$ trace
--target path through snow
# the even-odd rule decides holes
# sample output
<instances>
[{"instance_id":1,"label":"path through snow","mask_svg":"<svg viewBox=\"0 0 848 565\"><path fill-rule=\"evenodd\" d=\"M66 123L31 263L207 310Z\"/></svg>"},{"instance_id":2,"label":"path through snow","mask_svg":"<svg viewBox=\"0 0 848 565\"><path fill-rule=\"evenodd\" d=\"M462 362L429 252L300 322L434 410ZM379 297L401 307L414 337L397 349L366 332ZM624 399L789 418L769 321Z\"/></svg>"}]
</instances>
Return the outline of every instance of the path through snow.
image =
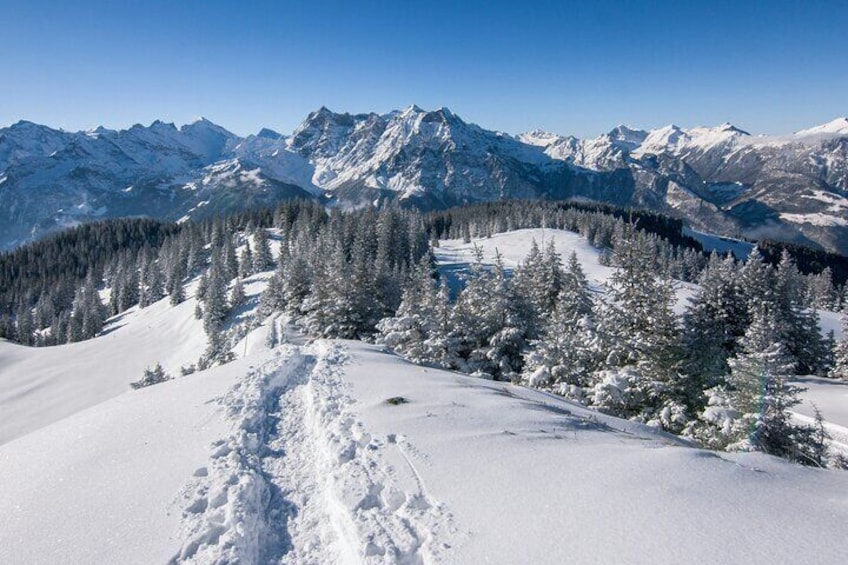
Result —
<instances>
[{"instance_id":1,"label":"path through snow","mask_svg":"<svg viewBox=\"0 0 848 565\"><path fill-rule=\"evenodd\" d=\"M455 529L451 515L442 504L431 498L407 451L412 448L397 433L374 438L355 417L341 372L347 357L342 345L324 340L303 346L287 344L278 348L276 357L250 372L244 380L236 384L221 401L232 427L232 435L214 443L209 465L197 470L195 480L186 488L182 527L183 545L172 563L268 563L283 560L288 563L423 563L445 561Z\"/></svg>"}]
</instances>

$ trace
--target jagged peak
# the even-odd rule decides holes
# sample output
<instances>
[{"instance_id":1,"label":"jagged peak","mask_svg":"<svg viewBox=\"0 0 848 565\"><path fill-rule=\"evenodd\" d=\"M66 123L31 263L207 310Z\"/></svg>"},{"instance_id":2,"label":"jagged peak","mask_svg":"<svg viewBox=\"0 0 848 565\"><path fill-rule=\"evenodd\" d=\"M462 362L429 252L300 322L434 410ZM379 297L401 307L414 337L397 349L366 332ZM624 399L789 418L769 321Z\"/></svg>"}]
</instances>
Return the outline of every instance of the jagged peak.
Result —
<instances>
[{"instance_id":1,"label":"jagged peak","mask_svg":"<svg viewBox=\"0 0 848 565\"><path fill-rule=\"evenodd\" d=\"M324 105L322 106L308 115L308 120L318 118L320 117L323 118L331 117L336 115L336 113L332 111Z\"/></svg>"},{"instance_id":2,"label":"jagged peak","mask_svg":"<svg viewBox=\"0 0 848 565\"><path fill-rule=\"evenodd\" d=\"M87 136L95 138L105 134L109 134L113 133L113 131L101 125L87 130L86 129L83 133Z\"/></svg>"},{"instance_id":3,"label":"jagged peak","mask_svg":"<svg viewBox=\"0 0 848 565\"><path fill-rule=\"evenodd\" d=\"M227 137L235 137L233 134L221 126L211 121L204 117L201 117L188 124L183 125L179 130L182 133L186 133L211 131Z\"/></svg>"},{"instance_id":4,"label":"jagged peak","mask_svg":"<svg viewBox=\"0 0 848 565\"><path fill-rule=\"evenodd\" d=\"M421 119L424 122L440 122L446 124L460 125L465 123L461 118L452 112L448 108L443 106L438 109L424 113Z\"/></svg>"},{"instance_id":5,"label":"jagged peak","mask_svg":"<svg viewBox=\"0 0 848 565\"><path fill-rule=\"evenodd\" d=\"M630 143L640 143L646 139L648 135L648 132L640 129L630 127L623 124L619 124L609 131L607 135L612 139L616 141L624 141Z\"/></svg>"},{"instance_id":6,"label":"jagged peak","mask_svg":"<svg viewBox=\"0 0 848 565\"><path fill-rule=\"evenodd\" d=\"M283 138L283 135L271 129L267 128L263 128L258 132L257 137L262 138L275 140Z\"/></svg>"},{"instance_id":7,"label":"jagged peak","mask_svg":"<svg viewBox=\"0 0 848 565\"><path fill-rule=\"evenodd\" d=\"M181 129L188 127L206 127L218 129L226 129L221 126L203 116L201 116L196 118L187 124L184 125Z\"/></svg>"},{"instance_id":8,"label":"jagged peak","mask_svg":"<svg viewBox=\"0 0 848 565\"><path fill-rule=\"evenodd\" d=\"M179 131L173 122L165 122L158 119L151 123L148 129L153 131L162 132L174 132Z\"/></svg>"},{"instance_id":9,"label":"jagged peak","mask_svg":"<svg viewBox=\"0 0 848 565\"><path fill-rule=\"evenodd\" d=\"M741 135L748 136L752 135L750 133L738 127L727 121L722 124L718 127L722 131L740 134Z\"/></svg>"}]
</instances>

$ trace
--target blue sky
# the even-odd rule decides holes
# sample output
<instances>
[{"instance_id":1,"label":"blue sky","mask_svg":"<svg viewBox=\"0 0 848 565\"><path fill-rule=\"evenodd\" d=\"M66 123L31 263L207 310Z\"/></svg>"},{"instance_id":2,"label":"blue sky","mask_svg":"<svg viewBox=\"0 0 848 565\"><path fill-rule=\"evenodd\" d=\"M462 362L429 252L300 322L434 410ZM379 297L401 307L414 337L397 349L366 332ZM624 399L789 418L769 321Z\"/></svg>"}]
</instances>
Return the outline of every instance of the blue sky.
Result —
<instances>
[{"instance_id":1,"label":"blue sky","mask_svg":"<svg viewBox=\"0 0 848 565\"><path fill-rule=\"evenodd\" d=\"M336 111L384 112L414 103L429 109L445 105L470 122L512 133L541 128L563 134L594 136L621 123L648 128L673 123L686 127L730 121L754 133L786 133L848 114L848 2L736 2L514 1L420 2L413 0L354 2L262 2L89 0L79 1L0 0L0 127L24 119L72 130L102 125L118 129L159 119L182 124L202 115L242 135L267 126L287 134L312 110L324 105Z\"/></svg>"}]
</instances>

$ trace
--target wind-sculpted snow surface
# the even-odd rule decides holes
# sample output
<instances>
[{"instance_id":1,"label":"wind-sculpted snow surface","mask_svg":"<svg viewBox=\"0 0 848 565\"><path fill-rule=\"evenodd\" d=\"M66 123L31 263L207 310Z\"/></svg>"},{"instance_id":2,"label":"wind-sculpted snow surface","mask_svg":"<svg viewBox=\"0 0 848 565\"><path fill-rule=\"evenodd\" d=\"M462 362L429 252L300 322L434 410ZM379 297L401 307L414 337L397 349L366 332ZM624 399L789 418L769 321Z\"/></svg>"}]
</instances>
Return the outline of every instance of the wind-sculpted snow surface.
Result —
<instances>
[{"instance_id":1,"label":"wind-sculpted snow surface","mask_svg":"<svg viewBox=\"0 0 848 565\"><path fill-rule=\"evenodd\" d=\"M183 544L173 563L354 563L420 563L445 561L450 539L456 532L451 516L444 506L430 497L411 459L407 456L405 438L392 434L382 438L371 436L349 408L354 401L346 394L340 371L348 358L343 348L336 343L320 341L308 346L283 345L272 360L253 370L220 400L233 429L230 436L213 443L209 466L198 469L195 480L186 488L182 527Z\"/></svg>"}]
</instances>

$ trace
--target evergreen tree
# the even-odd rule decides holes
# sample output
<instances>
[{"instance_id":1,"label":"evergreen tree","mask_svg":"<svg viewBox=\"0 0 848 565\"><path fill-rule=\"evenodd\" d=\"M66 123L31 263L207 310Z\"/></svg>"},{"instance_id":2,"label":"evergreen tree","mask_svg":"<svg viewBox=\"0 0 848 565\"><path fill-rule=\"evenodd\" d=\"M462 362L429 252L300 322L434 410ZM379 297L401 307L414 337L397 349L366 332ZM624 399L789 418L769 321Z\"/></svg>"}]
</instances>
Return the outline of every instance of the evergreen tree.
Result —
<instances>
[{"instance_id":1,"label":"evergreen tree","mask_svg":"<svg viewBox=\"0 0 848 565\"><path fill-rule=\"evenodd\" d=\"M526 354L522 380L530 386L549 387L556 392L574 399L583 400L585 388L591 384L590 376L599 366L602 359L593 317L593 310L587 281L575 254L572 254L563 277L563 287L554 310L544 325L541 338L531 342L531 348Z\"/></svg>"},{"instance_id":2,"label":"evergreen tree","mask_svg":"<svg viewBox=\"0 0 848 565\"><path fill-rule=\"evenodd\" d=\"M74 342L92 338L102 330L106 315L106 310L100 298L93 276L89 276L77 290L74 300L68 328L68 341Z\"/></svg>"},{"instance_id":3,"label":"evergreen tree","mask_svg":"<svg viewBox=\"0 0 848 565\"><path fill-rule=\"evenodd\" d=\"M229 299L230 309L234 309L241 305L245 303L246 298L243 284L241 278L237 278L233 286Z\"/></svg>"},{"instance_id":4,"label":"evergreen tree","mask_svg":"<svg viewBox=\"0 0 848 565\"><path fill-rule=\"evenodd\" d=\"M207 274L207 287L204 294L203 305L203 318L204 328L208 336L211 337L220 333L223 328L223 323L229 312L226 293L227 285L225 277L220 268L217 264L213 264L210 268Z\"/></svg>"},{"instance_id":5,"label":"evergreen tree","mask_svg":"<svg viewBox=\"0 0 848 565\"><path fill-rule=\"evenodd\" d=\"M794 361L796 370L803 374L818 372L824 372L821 362L825 356L825 347L818 321L818 316L809 299L804 280L788 252L784 248L776 273L776 292L782 341L786 344L788 352Z\"/></svg>"},{"instance_id":6,"label":"evergreen tree","mask_svg":"<svg viewBox=\"0 0 848 565\"><path fill-rule=\"evenodd\" d=\"M394 316L384 318L378 323L379 341L414 363L422 364L434 361L425 342L433 335L438 315L434 308L436 303L435 296L437 292L428 258L424 257L411 273L404 287L401 302Z\"/></svg>"},{"instance_id":7,"label":"evergreen tree","mask_svg":"<svg viewBox=\"0 0 848 565\"><path fill-rule=\"evenodd\" d=\"M552 240L544 254L540 250L534 238L531 243L530 251L517 271L512 283L517 298L521 300L526 307L527 329L528 335L532 338L537 336L541 326L553 311L563 286L563 273L561 261Z\"/></svg>"},{"instance_id":8,"label":"evergreen tree","mask_svg":"<svg viewBox=\"0 0 848 565\"><path fill-rule=\"evenodd\" d=\"M145 369L143 376L140 380L131 383L132 388L137 389L158 384L171 379L165 372L160 363L158 363L151 369Z\"/></svg>"},{"instance_id":9,"label":"evergreen tree","mask_svg":"<svg viewBox=\"0 0 848 565\"><path fill-rule=\"evenodd\" d=\"M28 304L23 303L17 310L15 327L16 333L15 339L22 345L32 345L36 342L34 332L35 326L31 309Z\"/></svg>"},{"instance_id":10,"label":"evergreen tree","mask_svg":"<svg viewBox=\"0 0 848 565\"><path fill-rule=\"evenodd\" d=\"M174 306L183 302L186 298L183 283L185 276L185 263L178 257L174 262L170 275L170 287L169 292L170 304Z\"/></svg>"},{"instance_id":11,"label":"evergreen tree","mask_svg":"<svg viewBox=\"0 0 848 565\"><path fill-rule=\"evenodd\" d=\"M253 268L254 272L262 272L268 270L273 267L273 258L270 247L268 235L266 229L257 229L253 239L254 241L255 251L253 254Z\"/></svg>"},{"instance_id":12,"label":"evergreen tree","mask_svg":"<svg viewBox=\"0 0 848 565\"><path fill-rule=\"evenodd\" d=\"M841 379L848 381L848 313L842 314L842 337L835 345L833 357L833 366L829 373L829 377Z\"/></svg>"},{"instance_id":13,"label":"evergreen tree","mask_svg":"<svg viewBox=\"0 0 848 565\"><path fill-rule=\"evenodd\" d=\"M838 297L837 292L834 286L832 269L827 265L819 274L807 276L807 286L811 304L817 308L827 310L834 310L838 302Z\"/></svg>"},{"instance_id":14,"label":"evergreen tree","mask_svg":"<svg viewBox=\"0 0 848 565\"><path fill-rule=\"evenodd\" d=\"M696 434L710 447L732 450L756 450L791 459L797 459L802 448L804 429L792 424L790 410L801 401L799 396L803 389L789 383L793 363L779 335L779 328L773 306L763 303L754 310L754 317L741 343L742 351L730 361L731 372L726 383L708 391L710 399L701 419L708 424Z\"/></svg>"},{"instance_id":15,"label":"evergreen tree","mask_svg":"<svg viewBox=\"0 0 848 565\"><path fill-rule=\"evenodd\" d=\"M664 277L656 278L652 268L652 254L649 241L630 226L626 226L616 240L613 259L617 269L611 277L607 296L601 308L599 329L608 354L605 364L612 370L628 367L623 380L616 378L610 379L608 374L599 374L593 400L599 407L617 415L636 419L674 431L680 431L688 422L686 406L686 383L681 374L682 353L678 337L678 323L672 307L676 295L671 280ZM618 384L637 389L638 394L629 394L631 398L639 398L640 406L636 414L630 405L624 413L619 412L618 393L609 388Z\"/></svg>"},{"instance_id":16,"label":"evergreen tree","mask_svg":"<svg viewBox=\"0 0 848 565\"><path fill-rule=\"evenodd\" d=\"M238 258L233 241L233 237L226 233L223 237L223 244L219 249L219 255L221 273L227 281L231 280L238 276L239 265L238 264Z\"/></svg>"},{"instance_id":17,"label":"evergreen tree","mask_svg":"<svg viewBox=\"0 0 848 565\"><path fill-rule=\"evenodd\" d=\"M241 278L245 278L251 275L255 272L254 263L254 258L249 244L246 244L240 256L239 261L238 276Z\"/></svg>"},{"instance_id":18,"label":"evergreen tree","mask_svg":"<svg viewBox=\"0 0 848 565\"><path fill-rule=\"evenodd\" d=\"M713 254L698 280L699 284L684 316L683 342L685 354L684 371L688 376L689 384L687 393L689 405L697 411L703 408L703 390L720 384L729 370L727 359L735 355L738 349L737 342L744 334L748 324L748 312L745 297L738 285L735 262L730 254L723 259Z\"/></svg>"},{"instance_id":19,"label":"evergreen tree","mask_svg":"<svg viewBox=\"0 0 848 565\"><path fill-rule=\"evenodd\" d=\"M144 262L144 268L142 269L141 278L139 305L143 308L152 304L160 299L164 296L164 280L160 264L156 259L151 256Z\"/></svg>"}]
</instances>

